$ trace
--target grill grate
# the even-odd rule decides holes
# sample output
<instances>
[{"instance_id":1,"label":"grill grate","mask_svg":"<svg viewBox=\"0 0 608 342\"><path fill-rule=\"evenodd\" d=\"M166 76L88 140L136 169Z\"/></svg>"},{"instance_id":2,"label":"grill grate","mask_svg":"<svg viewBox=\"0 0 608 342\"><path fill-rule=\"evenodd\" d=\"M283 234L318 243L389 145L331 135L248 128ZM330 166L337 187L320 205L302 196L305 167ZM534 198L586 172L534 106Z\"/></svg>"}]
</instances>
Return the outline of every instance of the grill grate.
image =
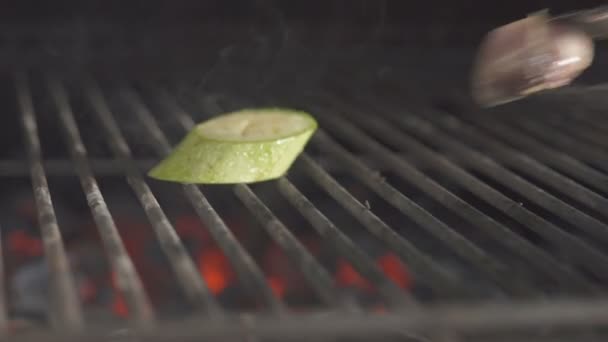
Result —
<instances>
[{"instance_id":1,"label":"grill grate","mask_svg":"<svg viewBox=\"0 0 608 342\"><path fill-rule=\"evenodd\" d=\"M256 312L227 308L203 279L169 212L162 205L156 182L145 179L144 172L156 159L171 152L171 146L200 119L234 107L277 102L262 96L200 95L183 99L171 84L105 84L90 76L81 82L69 82L54 75L43 76L41 98L50 97L51 108L36 100L34 75L18 74L13 83L17 94L18 117L22 120L28 163L18 160L0 160L0 173L7 178L30 172L53 289L50 315L55 334L33 332L22 339L69 340L63 333L86 331L88 339L108 340L108 332L118 329L113 322L108 329L85 319L61 233L61 219L55 209L56 200L47 182L47 175L77 176L121 292L129 309L129 323L119 322L118 327L129 326L149 340L219 338L388 338L398 340L415 340L411 332L433 339L443 333L463 334L463 341L476 341L476 334L521 331L537 331L542 328L580 329L606 327L608 308L604 294L608 280L608 169L604 163L606 119L593 114L562 118L520 117L443 111L433 107L403 107L403 101L389 93L369 94L342 87L306 97L306 102L285 97L286 103L311 110L319 119L321 127L288 176L266 184L225 187L181 186L185 198L229 261ZM191 319L165 323L155 308L123 240L100 181L109 174L125 177L145 214L188 304L193 308ZM225 193L250 216L281 249L292 266L301 274L320 302L313 310L295 311L273 291L258 257L227 223L220 207L210 199L216 191ZM374 307L336 286L328 261L309 250L277 205L265 195L266 189L303 219L335 256L345 259L374 289L385 313L372 313ZM386 274L353 231L358 230L398 256L412 273L417 287L430 290L430 295L403 289ZM63 131L63 143L71 161L59 158L46 161L37 122L55 115ZM102 134L111 155L99 159L85 148L89 135ZM7 300L0 300L0 331L7 333ZM362 196L344 180L345 174L366 189ZM338 210L358 225L353 230L338 220ZM147 146L155 155L140 156L135 144ZM470 273L455 273L448 259ZM337 203L335 212L319 198ZM82 125L89 120L99 123L99 127ZM323 196L312 194L315 186ZM336 162L330 168L325 160Z\"/></svg>"},{"instance_id":2,"label":"grill grate","mask_svg":"<svg viewBox=\"0 0 608 342\"><path fill-rule=\"evenodd\" d=\"M376 121L363 118L366 126L375 130L378 135L390 139L392 144L399 146L409 146L417 153L424 154L422 157L435 167L448 175L468 189L520 222L532 229L538 227L538 232L562 248L566 252L573 251L571 257L592 266L596 261L605 259L604 255L579 239L563 231L524 208L520 205L477 179L439 154L435 153L412 139L406 138L397 131ZM353 141L357 141L365 148L372 148L379 153L384 152L396 169L405 173L409 169L417 178L408 178L413 182L422 186L426 177L409 166L403 161L397 158L391 158L390 154L377 143L369 139L364 139L364 136L353 127ZM522 186L523 180L513 177L504 170L497 167L492 167L488 174L500 181L508 182L507 187L525 192L525 196L534 197L535 201L539 194L545 194L542 190L529 184L525 184L526 188ZM475 163L484 163L483 167L487 170L487 165L497 166L488 159L479 155L475 155L468 149L462 156ZM595 224L590 227L588 222L577 221L581 228L590 228L601 226L596 231L602 233L606 232L602 224L588 216L584 216ZM556 201L551 205L554 212L559 215L564 211L563 202ZM572 208L568 210L563 216L573 220L577 214L586 215ZM439 184L426 182L433 185L433 189L426 190L447 193ZM494 271L498 282L504 282L503 270ZM596 276L601 277L605 270L594 268L589 272L597 272ZM440 134L436 134L431 138L435 141L441 140ZM520 243L513 246L517 250L521 250L522 244ZM450 148L457 146L454 141L450 141ZM461 214L465 216L466 211L462 209L458 209ZM487 232L496 233L497 229L491 229ZM346 126L345 122L341 121L339 125ZM503 241L504 235L496 238ZM573 283L577 278L567 280ZM479 215L469 215L478 219ZM420 132L420 127L416 126L417 132ZM462 205L464 201L458 201ZM456 201L456 197L451 197Z\"/></svg>"},{"instance_id":3,"label":"grill grate","mask_svg":"<svg viewBox=\"0 0 608 342\"><path fill-rule=\"evenodd\" d=\"M38 209L38 218L40 225L41 233L45 248L45 252L48 258L52 277L52 297L56 304L52 307L57 310L57 319L52 320L61 328L78 329L82 324L82 316L72 277L70 272L66 255L53 206L45 173L42 165L41 148L32 100L28 89L27 80L24 75L20 74L16 76L17 96L22 114L22 121L31 170L31 176L36 205Z\"/></svg>"}]
</instances>

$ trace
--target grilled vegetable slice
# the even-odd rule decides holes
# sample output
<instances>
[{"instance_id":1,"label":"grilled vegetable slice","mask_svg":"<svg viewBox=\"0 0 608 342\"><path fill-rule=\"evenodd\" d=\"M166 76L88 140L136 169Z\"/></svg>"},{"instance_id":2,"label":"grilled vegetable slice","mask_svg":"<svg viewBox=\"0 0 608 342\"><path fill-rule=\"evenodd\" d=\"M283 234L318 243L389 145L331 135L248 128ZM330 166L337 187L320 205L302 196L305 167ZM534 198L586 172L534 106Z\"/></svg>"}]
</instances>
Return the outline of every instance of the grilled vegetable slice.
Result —
<instances>
[{"instance_id":1,"label":"grilled vegetable slice","mask_svg":"<svg viewBox=\"0 0 608 342\"><path fill-rule=\"evenodd\" d=\"M150 171L149 176L157 179L182 183L215 184L254 183L278 178L285 174L317 128L317 123L313 117L306 113L288 109L274 108L246 109L222 115L197 125L181 142L168 157Z\"/></svg>"}]
</instances>

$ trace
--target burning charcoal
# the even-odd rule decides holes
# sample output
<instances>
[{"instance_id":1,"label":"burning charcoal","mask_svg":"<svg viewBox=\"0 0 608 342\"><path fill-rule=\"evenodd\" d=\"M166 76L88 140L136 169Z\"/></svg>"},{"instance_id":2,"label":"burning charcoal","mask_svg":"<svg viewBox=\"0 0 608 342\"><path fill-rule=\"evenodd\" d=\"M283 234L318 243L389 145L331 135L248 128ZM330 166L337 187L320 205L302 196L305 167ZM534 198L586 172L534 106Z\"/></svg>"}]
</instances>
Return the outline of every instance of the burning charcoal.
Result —
<instances>
[{"instance_id":1,"label":"burning charcoal","mask_svg":"<svg viewBox=\"0 0 608 342\"><path fill-rule=\"evenodd\" d=\"M272 243L266 250L264 255L263 266L264 271L267 275L267 281L274 294L279 298L285 298L285 296L296 297L308 297L310 294L310 290L302 273L295 267L290 259L276 243ZM307 241L301 241L306 247Z\"/></svg>"},{"instance_id":2,"label":"burning charcoal","mask_svg":"<svg viewBox=\"0 0 608 342\"><path fill-rule=\"evenodd\" d=\"M395 254L389 252L379 257L377 260L378 265L385 274L390 279L402 289L410 289L412 285L412 280L410 275L407 269Z\"/></svg>"},{"instance_id":3,"label":"burning charcoal","mask_svg":"<svg viewBox=\"0 0 608 342\"><path fill-rule=\"evenodd\" d=\"M336 267L335 280L336 284L340 287L349 288L356 288L365 291L372 291L372 285L363 277L357 272L351 264L342 259L339 259Z\"/></svg>"},{"instance_id":4,"label":"burning charcoal","mask_svg":"<svg viewBox=\"0 0 608 342\"><path fill-rule=\"evenodd\" d=\"M225 254L218 248L207 248L200 253L198 259L198 264L199 270L209 289L213 294L218 295L220 294L235 281L235 274Z\"/></svg>"},{"instance_id":5,"label":"burning charcoal","mask_svg":"<svg viewBox=\"0 0 608 342\"><path fill-rule=\"evenodd\" d=\"M383 273L398 286L405 290L410 290L412 285L411 278L407 269L395 254L388 252L376 258L376 263ZM340 287L355 288L365 292L374 292L375 290L372 284L358 273L351 264L340 258L337 263L335 277L336 284Z\"/></svg>"},{"instance_id":6,"label":"burning charcoal","mask_svg":"<svg viewBox=\"0 0 608 342\"><path fill-rule=\"evenodd\" d=\"M9 253L14 256L28 258L35 258L43 255L43 246L42 241L38 236L34 236L23 229L15 229L8 232L6 240L8 247L7 249Z\"/></svg>"},{"instance_id":7,"label":"burning charcoal","mask_svg":"<svg viewBox=\"0 0 608 342\"><path fill-rule=\"evenodd\" d=\"M594 47L592 38L579 28L549 19L546 14L536 14L494 30L488 34L481 46L473 73L473 96L478 104L488 107L510 102L540 91L561 87L570 83L591 65L594 55Z\"/></svg>"}]
</instances>

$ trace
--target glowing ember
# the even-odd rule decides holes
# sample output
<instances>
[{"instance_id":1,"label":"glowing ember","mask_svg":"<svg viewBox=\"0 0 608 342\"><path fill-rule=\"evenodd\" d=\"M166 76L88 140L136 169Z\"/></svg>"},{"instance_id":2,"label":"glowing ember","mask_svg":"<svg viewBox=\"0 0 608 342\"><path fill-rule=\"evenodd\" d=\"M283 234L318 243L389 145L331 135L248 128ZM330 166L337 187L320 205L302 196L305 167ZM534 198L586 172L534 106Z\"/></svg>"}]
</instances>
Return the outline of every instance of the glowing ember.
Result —
<instances>
[{"instance_id":1,"label":"glowing ember","mask_svg":"<svg viewBox=\"0 0 608 342\"><path fill-rule=\"evenodd\" d=\"M43 255L43 245L41 240L37 238L33 237L29 235L23 230L16 230L11 232L8 236L7 241L9 248L9 252L19 255L27 257L35 257Z\"/></svg>"},{"instance_id":2,"label":"glowing ember","mask_svg":"<svg viewBox=\"0 0 608 342\"><path fill-rule=\"evenodd\" d=\"M164 260L164 254L152 227L143 220L121 215L114 218L127 253L131 258L144 287L145 292L156 310L163 310L165 306L173 308L178 306L171 296L180 289L174 280L170 265ZM214 240L205 224L196 216L189 214L176 217L174 226L180 238L194 258L200 275L212 295L217 296L223 295L220 299L232 304L240 300L231 297L234 293L228 290L234 287L237 277L227 257ZM269 240L265 243L257 241L252 246L248 245L251 232L247 225L235 219L231 219L226 221L237 240L242 242L247 249L256 250L253 255L260 256L260 264L268 285L276 297L303 304L315 297L315 293L309 285L301 271L275 241ZM77 241L65 245L69 252L74 255L77 261L75 266L90 270L86 274L82 274L77 284L80 298L83 304L92 305L108 299L104 304L116 317L127 318L130 314L128 303L117 282L117 273L108 269L109 265L85 262L76 256L85 249L90 255L90 247L84 241L93 241L101 246L98 235L92 234L84 235L81 228ZM31 257L37 259L45 252L42 240L24 229L8 230L5 242L7 250L16 257L10 260L15 265L17 260L28 261ZM377 289L346 260L338 258L334 275L334 279L336 287L353 289L359 294L366 296L374 294ZM380 270L399 287L405 290L410 289L413 281L405 265L392 252L379 255L375 260ZM331 253L323 254L321 240L318 236L304 235L296 237L307 251L324 263L325 258L331 258ZM377 313L386 311L385 307L375 302L372 310ZM96 232L97 228L90 223L89 231ZM103 247L99 247L99 254L103 253ZM299 304L293 304L296 311ZM104 296L108 292L112 294L108 297ZM32 298L31 294L24 298Z\"/></svg>"},{"instance_id":3,"label":"glowing ember","mask_svg":"<svg viewBox=\"0 0 608 342\"><path fill-rule=\"evenodd\" d=\"M276 296L280 298L284 298L286 291L287 293L287 285L285 280L281 277L268 277L268 285L274 294Z\"/></svg>"},{"instance_id":4,"label":"glowing ember","mask_svg":"<svg viewBox=\"0 0 608 342\"><path fill-rule=\"evenodd\" d=\"M390 279L403 289L407 289L411 288L412 284L412 280L409 273L406 268L398 258L397 256L391 253L388 253L378 258L377 262L379 266L383 271L389 279Z\"/></svg>"},{"instance_id":5,"label":"glowing ember","mask_svg":"<svg viewBox=\"0 0 608 342\"><path fill-rule=\"evenodd\" d=\"M111 305L112 312L116 315L122 317L128 317L129 311L126 301L117 286L116 273L112 271L111 276L111 286L113 290L113 297Z\"/></svg>"},{"instance_id":6,"label":"glowing ember","mask_svg":"<svg viewBox=\"0 0 608 342\"><path fill-rule=\"evenodd\" d=\"M377 258L376 262L385 275L400 287L404 289L411 289L412 281L409 273L406 268L401 262L395 254L387 253ZM339 259L337 265L335 279L337 285L341 287L348 287L355 288L366 291L373 291L374 289L372 285L355 270L351 264L342 259Z\"/></svg>"},{"instance_id":7,"label":"glowing ember","mask_svg":"<svg viewBox=\"0 0 608 342\"><path fill-rule=\"evenodd\" d=\"M227 258L219 248L210 248L212 249L207 249L201 252L198 259L198 264L199 270L209 289L213 294L217 295L227 288L233 280L235 276Z\"/></svg>"},{"instance_id":8,"label":"glowing ember","mask_svg":"<svg viewBox=\"0 0 608 342\"><path fill-rule=\"evenodd\" d=\"M371 290L372 288L368 281L363 278L349 263L344 260L339 260L337 265L337 269L335 277L336 279L336 284L340 287L348 287L357 288L363 290Z\"/></svg>"},{"instance_id":9,"label":"glowing ember","mask_svg":"<svg viewBox=\"0 0 608 342\"><path fill-rule=\"evenodd\" d=\"M112 305L112 310L115 315L122 317L128 317L129 313L129 311L128 307L124 298L120 293L116 293L113 300Z\"/></svg>"}]
</instances>

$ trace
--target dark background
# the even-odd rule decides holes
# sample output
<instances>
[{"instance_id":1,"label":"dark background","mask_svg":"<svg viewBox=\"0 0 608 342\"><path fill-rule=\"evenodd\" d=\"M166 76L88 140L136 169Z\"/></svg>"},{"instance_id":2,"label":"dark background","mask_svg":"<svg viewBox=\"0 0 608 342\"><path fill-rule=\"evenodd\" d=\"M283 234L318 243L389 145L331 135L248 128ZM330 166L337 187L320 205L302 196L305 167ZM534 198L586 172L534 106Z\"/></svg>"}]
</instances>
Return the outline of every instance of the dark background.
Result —
<instances>
[{"instance_id":1,"label":"dark background","mask_svg":"<svg viewBox=\"0 0 608 342\"><path fill-rule=\"evenodd\" d=\"M83 63L116 63L130 58L136 61L144 59L159 65L170 63L181 65L209 57L213 59L219 49L228 45L258 40L279 41L289 40L321 49L335 48L360 44L380 44L384 47L409 48L419 46L447 47L452 46L472 46L478 43L484 33L494 27L523 17L528 13L546 8L555 13L601 5L603 1L451 1L357 0L313 1L295 0L165 1L156 0L122 1L20 1L0 2L0 55L5 61L4 66L13 62L28 63L33 59L59 62L69 60L66 64Z\"/></svg>"},{"instance_id":2,"label":"dark background","mask_svg":"<svg viewBox=\"0 0 608 342\"><path fill-rule=\"evenodd\" d=\"M376 82L410 90L414 93L436 93L442 98L449 89L458 89L468 94L470 68L477 47L485 33L496 27L524 17L529 13L547 8L554 14L602 5L602 1L561 1L553 0L487 1L330 0L187 0L177 1L143 0L131 1L81 0L31 1L0 1L0 75L8 75L7 84L12 84L11 74L16 69L45 71L54 70L63 75L92 71L112 81L120 77L143 81L154 74L167 75L196 85L205 84L208 90L238 93L260 88L260 93L268 93L297 84L306 89L317 89L328 79L346 75L359 77L356 83L372 85ZM585 82L602 82L608 79L604 63L608 57L599 44L595 64L579 79ZM12 86L5 92L7 101L13 101Z\"/></svg>"}]
</instances>

